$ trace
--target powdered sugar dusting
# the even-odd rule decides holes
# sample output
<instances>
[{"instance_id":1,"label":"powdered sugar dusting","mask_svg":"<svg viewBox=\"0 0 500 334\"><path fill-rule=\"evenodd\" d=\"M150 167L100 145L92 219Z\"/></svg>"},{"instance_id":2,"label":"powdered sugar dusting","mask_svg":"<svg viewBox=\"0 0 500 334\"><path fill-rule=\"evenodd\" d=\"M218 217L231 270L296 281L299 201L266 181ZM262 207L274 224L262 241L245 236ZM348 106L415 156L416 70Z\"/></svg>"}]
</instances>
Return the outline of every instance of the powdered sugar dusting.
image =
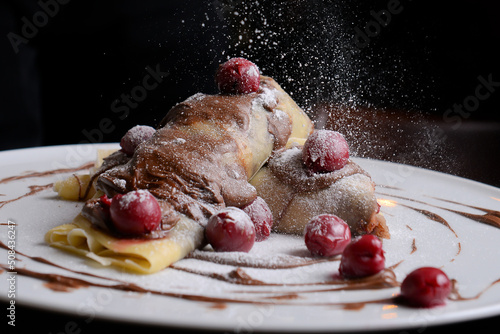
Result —
<instances>
[{"instance_id":1,"label":"powdered sugar dusting","mask_svg":"<svg viewBox=\"0 0 500 334\"><path fill-rule=\"evenodd\" d=\"M113 184L119 188L122 189L126 189L126 180L122 179L118 179L116 178L112 180Z\"/></svg>"},{"instance_id":2,"label":"powdered sugar dusting","mask_svg":"<svg viewBox=\"0 0 500 334\"><path fill-rule=\"evenodd\" d=\"M125 210L128 209L131 203L136 202L141 203L147 200L152 196L147 190L141 189L139 190L129 192L123 196L121 198L119 202L120 206L120 208Z\"/></svg>"},{"instance_id":3,"label":"powdered sugar dusting","mask_svg":"<svg viewBox=\"0 0 500 334\"><path fill-rule=\"evenodd\" d=\"M189 97L185 100L185 102L202 101L206 96L207 95L200 92L197 93Z\"/></svg>"},{"instance_id":4,"label":"powdered sugar dusting","mask_svg":"<svg viewBox=\"0 0 500 334\"><path fill-rule=\"evenodd\" d=\"M317 161L319 159L324 159L329 151L334 152L342 152L344 149L345 141L341 134L337 132L333 132L328 130L318 130L313 134L314 140L308 140L306 144L309 156L313 162ZM323 160L321 163L322 164L326 163Z\"/></svg>"},{"instance_id":5,"label":"powdered sugar dusting","mask_svg":"<svg viewBox=\"0 0 500 334\"><path fill-rule=\"evenodd\" d=\"M236 227L242 231L250 228L254 226L248 215L242 210L238 208L234 207L228 207L224 209L225 211L229 212L230 218L231 220L235 222Z\"/></svg>"},{"instance_id":6,"label":"powdered sugar dusting","mask_svg":"<svg viewBox=\"0 0 500 334\"><path fill-rule=\"evenodd\" d=\"M255 244L251 251L247 253L243 252L216 252L212 251L210 246L202 250L196 250L191 253L189 258L207 261L219 264L228 264L239 267L260 268L287 268L311 264L312 259L304 243L302 236L271 234L268 240Z\"/></svg>"},{"instance_id":7,"label":"powdered sugar dusting","mask_svg":"<svg viewBox=\"0 0 500 334\"><path fill-rule=\"evenodd\" d=\"M252 100L252 108L255 108L255 106L271 107L275 105L276 105L277 100L276 95L276 90L265 87L262 87L261 91L256 98Z\"/></svg>"},{"instance_id":8,"label":"powdered sugar dusting","mask_svg":"<svg viewBox=\"0 0 500 334\"><path fill-rule=\"evenodd\" d=\"M258 68L253 66L249 66L247 70L247 77L258 77L260 74Z\"/></svg>"},{"instance_id":9,"label":"powdered sugar dusting","mask_svg":"<svg viewBox=\"0 0 500 334\"><path fill-rule=\"evenodd\" d=\"M274 115L278 120L282 120L288 117L288 114L287 114L283 111L279 109L275 109Z\"/></svg>"},{"instance_id":10,"label":"powdered sugar dusting","mask_svg":"<svg viewBox=\"0 0 500 334\"><path fill-rule=\"evenodd\" d=\"M175 144L182 144L186 143L186 139L182 138L177 138L172 141Z\"/></svg>"}]
</instances>

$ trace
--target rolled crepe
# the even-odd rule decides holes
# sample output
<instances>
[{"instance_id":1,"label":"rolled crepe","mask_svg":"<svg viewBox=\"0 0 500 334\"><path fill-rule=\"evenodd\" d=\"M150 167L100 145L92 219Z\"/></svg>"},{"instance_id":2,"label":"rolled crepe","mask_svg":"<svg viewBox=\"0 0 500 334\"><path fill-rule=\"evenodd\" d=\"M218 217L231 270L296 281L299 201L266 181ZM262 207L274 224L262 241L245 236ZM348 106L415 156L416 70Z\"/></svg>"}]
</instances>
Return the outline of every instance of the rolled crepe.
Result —
<instances>
[{"instance_id":1,"label":"rolled crepe","mask_svg":"<svg viewBox=\"0 0 500 334\"><path fill-rule=\"evenodd\" d=\"M50 245L85 256L104 265L118 266L137 273L154 273L181 259L204 243L204 226L211 215L225 206L244 206L255 199L257 192L248 182L268 160L272 153L288 147L293 143L305 139L313 130L313 124L306 115L272 78L261 76L261 89L255 93L235 95L207 95L198 93L172 108L163 120L153 137L139 146L132 157L126 158L122 152L118 152L98 170L94 183L98 195L104 193L110 196L138 189L146 189L159 200L163 217L160 231L148 236L132 238L119 235L113 232L99 214L99 204L95 200L89 200L80 214L69 224L56 227L47 232L45 239Z\"/></svg>"},{"instance_id":2,"label":"rolled crepe","mask_svg":"<svg viewBox=\"0 0 500 334\"><path fill-rule=\"evenodd\" d=\"M302 161L302 147L293 147L276 155L266 166L260 170L250 183L257 189L259 195L267 202L274 216L273 228L276 232L296 234L302 234L306 225L314 216L322 214L333 214L344 220L349 226L353 235L371 233L383 238L389 238L390 235L383 216L379 213L379 208L375 195L375 185L367 172L351 160L342 169L329 173L320 173L310 174Z\"/></svg>"}]
</instances>

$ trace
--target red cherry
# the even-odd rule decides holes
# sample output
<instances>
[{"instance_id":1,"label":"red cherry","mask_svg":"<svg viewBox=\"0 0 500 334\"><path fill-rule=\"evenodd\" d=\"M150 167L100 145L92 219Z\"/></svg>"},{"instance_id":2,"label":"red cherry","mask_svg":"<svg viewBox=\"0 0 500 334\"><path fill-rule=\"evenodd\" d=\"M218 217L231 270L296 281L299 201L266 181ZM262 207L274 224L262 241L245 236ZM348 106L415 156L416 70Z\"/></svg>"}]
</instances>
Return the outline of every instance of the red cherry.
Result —
<instances>
[{"instance_id":1,"label":"red cherry","mask_svg":"<svg viewBox=\"0 0 500 334\"><path fill-rule=\"evenodd\" d=\"M327 257L337 255L342 253L351 240L350 228L343 220L336 216L331 214L323 214L315 217L310 221L308 223L305 228L305 243L310 252L314 255Z\"/></svg>"},{"instance_id":2,"label":"red cherry","mask_svg":"<svg viewBox=\"0 0 500 334\"><path fill-rule=\"evenodd\" d=\"M133 155L136 149L142 142L147 140L152 137L156 130L152 127L148 126L137 125L132 128L121 138L120 145L124 153L128 155Z\"/></svg>"},{"instance_id":3,"label":"red cherry","mask_svg":"<svg viewBox=\"0 0 500 334\"><path fill-rule=\"evenodd\" d=\"M230 60L220 65L216 73L216 83L220 92L224 94L241 94L255 92L259 89L260 81L260 73L258 68L255 64L248 60L243 58L231 58Z\"/></svg>"},{"instance_id":4,"label":"red cherry","mask_svg":"<svg viewBox=\"0 0 500 334\"><path fill-rule=\"evenodd\" d=\"M385 258L382 247L382 242L376 236L370 235L364 235L353 240L344 250L341 260L339 269L342 276L346 278L359 278L373 275L381 271L385 268Z\"/></svg>"},{"instance_id":5,"label":"red cherry","mask_svg":"<svg viewBox=\"0 0 500 334\"><path fill-rule=\"evenodd\" d=\"M446 299L450 293L451 289L451 284L447 275L441 269L430 267L422 267L411 272L403 281L401 287L401 297L410 305L420 307L428 308L440 305L444 305Z\"/></svg>"},{"instance_id":6,"label":"red cherry","mask_svg":"<svg viewBox=\"0 0 500 334\"><path fill-rule=\"evenodd\" d=\"M110 215L113 226L121 233L129 235L141 235L149 233L158 228L161 221L162 215L160 206L155 197L145 190L136 190L123 195L121 194L115 195L112 199L110 207Z\"/></svg>"},{"instance_id":7,"label":"red cherry","mask_svg":"<svg viewBox=\"0 0 500 334\"><path fill-rule=\"evenodd\" d=\"M303 160L305 164L313 173L324 172L331 172L343 168L349 159L349 146L343 135L336 131L324 130L317 130L309 136L304 145L303 152Z\"/></svg>"},{"instance_id":8,"label":"red cherry","mask_svg":"<svg viewBox=\"0 0 500 334\"><path fill-rule=\"evenodd\" d=\"M101 196L100 197L99 199L103 207L109 210L109 209L111 205L111 199L105 194Z\"/></svg>"},{"instance_id":9,"label":"red cherry","mask_svg":"<svg viewBox=\"0 0 500 334\"><path fill-rule=\"evenodd\" d=\"M243 211L249 216L255 227L256 236L254 240L258 242L266 240L270 235L273 222L273 216L271 211L265 200L260 197L256 197L254 201L242 208Z\"/></svg>"},{"instance_id":10,"label":"red cherry","mask_svg":"<svg viewBox=\"0 0 500 334\"><path fill-rule=\"evenodd\" d=\"M208 241L211 244L215 251L226 252L236 251L247 252L253 247L255 240L255 228L249 216L242 210L235 207L227 207L210 217L206 226L205 234Z\"/></svg>"}]
</instances>

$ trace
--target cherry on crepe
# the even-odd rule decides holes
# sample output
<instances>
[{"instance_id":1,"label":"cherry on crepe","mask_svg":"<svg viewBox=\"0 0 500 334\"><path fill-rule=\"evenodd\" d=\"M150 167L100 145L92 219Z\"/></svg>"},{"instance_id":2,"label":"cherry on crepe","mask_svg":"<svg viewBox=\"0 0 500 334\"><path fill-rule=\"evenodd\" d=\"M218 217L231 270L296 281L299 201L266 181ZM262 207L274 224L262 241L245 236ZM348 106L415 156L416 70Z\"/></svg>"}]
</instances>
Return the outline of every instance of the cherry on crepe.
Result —
<instances>
[{"instance_id":1,"label":"cherry on crepe","mask_svg":"<svg viewBox=\"0 0 500 334\"><path fill-rule=\"evenodd\" d=\"M127 235L141 235L149 233L158 228L161 222L162 216L161 209L159 204L155 197L146 190L136 190L123 194L117 194L112 198L110 206L110 215L113 226L120 232Z\"/></svg>"},{"instance_id":2,"label":"cherry on crepe","mask_svg":"<svg viewBox=\"0 0 500 334\"><path fill-rule=\"evenodd\" d=\"M440 269L432 267L423 267L415 270L408 275L403 281L401 287L401 298L408 304L417 307L428 308L440 305L444 305L447 298L451 291L451 284L447 275Z\"/></svg>"},{"instance_id":3,"label":"cherry on crepe","mask_svg":"<svg viewBox=\"0 0 500 334\"><path fill-rule=\"evenodd\" d=\"M338 255L342 253L351 240L351 235L350 228L344 220L333 214L324 214L313 217L307 224L304 231L305 244L308 249L313 255L326 257Z\"/></svg>"},{"instance_id":4,"label":"cherry on crepe","mask_svg":"<svg viewBox=\"0 0 500 334\"><path fill-rule=\"evenodd\" d=\"M137 125L128 130L126 134L121 138L120 145L123 152L129 156L133 155L139 144L147 140L152 137L156 130L153 127L141 125Z\"/></svg>"},{"instance_id":5,"label":"cherry on crepe","mask_svg":"<svg viewBox=\"0 0 500 334\"><path fill-rule=\"evenodd\" d=\"M270 236L271 230L273 223L273 216L271 211L268 205L263 198L257 196L256 199L241 209L249 216L255 227L256 234L255 241L259 242L266 240Z\"/></svg>"},{"instance_id":6,"label":"cherry on crepe","mask_svg":"<svg viewBox=\"0 0 500 334\"><path fill-rule=\"evenodd\" d=\"M258 68L255 64L248 60L243 58L232 58L220 65L216 73L215 80L220 92L224 94L244 94L258 91L260 83L260 73Z\"/></svg>"},{"instance_id":7,"label":"cherry on crepe","mask_svg":"<svg viewBox=\"0 0 500 334\"><path fill-rule=\"evenodd\" d=\"M348 161L349 157L349 147L347 142L341 133L335 131L325 130L317 130L309 136L304 145L302 158L304 163L312 173L331 172L343 168Z\"/></svg>"},{"instance_id":8,"label":"cherry on crepe","mask_svg":"<svg viewBox=\"0 0 500 334\"><path fill-rule=\"evenodd\" d=\"M344 250L341 260L339 270L341 275L345 278L359 278L374 275L381 271L385 268L385 258L380 239L373 235L365 235L355 238Z\"/></svg>"},{"instance_id":9,"label":"cherry on crepe","mask_svg":"<svg viewBox=\"0 0 500 334\"><path fill-rule=\"evenodd\" d=\"M241 209L234 207L226 207L210 217L206 225L205 234L208 242L211 244L215 251L224 252L238 251L243 252L249 252L253 246L255 241L255 227L249 216Z\"/></svg>"}]
</instances>

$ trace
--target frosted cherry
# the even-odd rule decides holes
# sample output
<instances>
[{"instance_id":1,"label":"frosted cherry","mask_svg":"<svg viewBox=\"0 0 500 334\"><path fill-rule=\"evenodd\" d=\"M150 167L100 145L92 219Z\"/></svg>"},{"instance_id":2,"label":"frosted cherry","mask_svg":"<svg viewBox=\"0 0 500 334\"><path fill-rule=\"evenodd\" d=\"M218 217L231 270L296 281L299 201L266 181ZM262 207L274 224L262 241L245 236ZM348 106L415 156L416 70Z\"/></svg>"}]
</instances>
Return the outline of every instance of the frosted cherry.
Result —
<instances>
[{"instance_id":1,"label":"frosted cherry","mask_svg":"<svg viewBox=\"0 0 500 334\"><path fill-rule=\"evenodd\" d=\"M305 243L307 248L313 255L326 257L341 254L344 250L351 240L351 235L349 227L341 218L331 214L323 214L315 217L306 225L304 233Z\"/></svg>"},{"instance_id":2,"label":"frosted cherry","mask_svg":"<svg viewBox=\"0 0 500 334\"><path fill-rule=\"evenodd\" d=\"M255 227L249 216L241 209L234 207L226 207L210 217L206 225L205 234L208 242L211 244L215 251L226 252L235 251L246 252L250 251L254 244L255 240Z\"/></svg>"},{"instance_id":3,"label":"frosted cherry","mask_svg":"<svg viewBox=\"0 0 500 334\"><path fill-rule=\"evenodd\" d=\"M121 138L120 145L124 153L128 155L133 155L136 149L142 142L147 140L152 137L156 130L153 127L141 125L137 125L132 128Z\"/></svg>"},{"instance_id":4,"label":"frosted cherry","mask_svg":"<svg viewBox=\"0 0 500 334\"><path fill-rule=\"evenodd\" d=\"M260 73L258 68L255 64L248 60L243 58L232 58L220 65L216 73L216 83L220 92L224 94L242 94L255 92L259 89L260 81Z\"/></svg>"},{"instance_id":5,"label":"frosted cherry","mask_svg":"<svg viewBox=\"0 0 500 334\"><path fill-rule=\"evenodd\" d=\"M126 193L125 195L119 194L114 196L111 201L110 208L110 214L111 220L115 228L120 232L127 235L141 235L149 233L158 228L162 217L161 209L158 202L155 197L145 190L136 190Z\"/></svg>"},{"instance_id":6,"label":"frosted cherry","mask_svg":"<svg viewBox=\"0 0 500 334\"><path fill-rule=\"evenodd\" d=\"M309 136L304 145L303 152L303 161L310 171L314 173L327 172L331 172L343 168L349 159L349 147L347 142L341 133L335 131L325 130L317 130Z\"/></svg>"},{"instance_id":7,"label":"frosted cherry","mask_svg":"<svg viewBox=\"0 0 500 334\"><path fill-rule=\"evenodd\" d=\"M255 227L256 235L255 241L259 242L266 240L270 236L271 230L273 223L273 216L271 211L265 200L258 196L254 201L242 208L243 211L249 216Z\"/></svg>"}]
</instances>

